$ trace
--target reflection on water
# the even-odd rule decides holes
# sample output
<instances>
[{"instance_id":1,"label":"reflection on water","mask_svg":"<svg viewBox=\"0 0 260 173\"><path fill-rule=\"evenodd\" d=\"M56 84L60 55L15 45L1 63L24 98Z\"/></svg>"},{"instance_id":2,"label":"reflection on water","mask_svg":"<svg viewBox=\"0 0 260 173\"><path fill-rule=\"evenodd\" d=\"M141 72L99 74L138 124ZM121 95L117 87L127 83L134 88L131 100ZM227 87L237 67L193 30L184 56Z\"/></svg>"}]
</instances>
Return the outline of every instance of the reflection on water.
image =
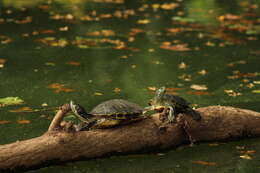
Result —
<instances>
[{"instance_id":1,"label":"reflection on water","mask_svg":"<svg viewBox=\"0 0 260 173\"><path fill-rule=\"evenodd\" d=\"M228 105L260 111L258 104L259 100L259 83L260 79L259 64L259 3L251 1L228 1L232 5L228 6L225 1L208 0L172 1L162 1L98 0L83 1L79 0L26 1L2 0L1 4L0 19L0 98L13 96L21 98L25 103L21 105L6 106L1 107L0 128L1 144L38 136L45 132L55 112L44 112L26 113L20 110L48 109L59 106L73 99L85 106L89 110L102 101L114 98L121 98L130 100L144 106L153 95L155 89L161 86L166 86L169 92L180 95L198 107L213 105ZM45 168L31 172L161 172L259 172L258 162L259 158L256 154L251 155L252 160L240 159L241 151L236 148L243 147L247 150L259 150L259 139L247 139L242 141L214 145L200 144L193 147L180 147L176 149L159 155L153 154L123 156L72 163L66 165ZM195 164L213 162L215 166Z\"/></svg>"}]
</instances>

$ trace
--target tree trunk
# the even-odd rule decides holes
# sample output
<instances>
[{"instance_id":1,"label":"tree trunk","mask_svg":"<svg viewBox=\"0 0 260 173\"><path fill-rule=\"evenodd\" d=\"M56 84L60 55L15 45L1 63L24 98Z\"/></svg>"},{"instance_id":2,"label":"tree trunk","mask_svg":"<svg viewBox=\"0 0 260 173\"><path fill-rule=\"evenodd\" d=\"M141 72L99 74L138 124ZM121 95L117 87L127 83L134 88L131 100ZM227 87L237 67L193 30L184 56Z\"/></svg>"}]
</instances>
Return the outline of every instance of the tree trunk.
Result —
<instances>
[{"instance_id":1,"label":"tree trunk","mask_svg":"<svg viewBox=\"0 0 260 173\"><path fill-rule=\"evenodd\" d=\"M162 123L159 119L159 115L155 114L148 118L138 122L116 128L104 129L100 129L76 132L60 125L62 120L66 113L70 111L69 105L65 104L58 112L54 118L47 132L41 136L28 140L15 142L10 144L0 145L0 172L9 171L26 170L33 169L55 163L83 159L89 159L119 153L141 152L154 149L158 150L177 146L183 143L201 141L215 141L231 139L247 136L256 136L260 135L260 113L248 110L230 107L218 106L212 106L196 109L201 113L202 119L198 121L193 120L189 115L179 115L177 119L177 123L169 124Z\"/></svg>"}]
</instances>

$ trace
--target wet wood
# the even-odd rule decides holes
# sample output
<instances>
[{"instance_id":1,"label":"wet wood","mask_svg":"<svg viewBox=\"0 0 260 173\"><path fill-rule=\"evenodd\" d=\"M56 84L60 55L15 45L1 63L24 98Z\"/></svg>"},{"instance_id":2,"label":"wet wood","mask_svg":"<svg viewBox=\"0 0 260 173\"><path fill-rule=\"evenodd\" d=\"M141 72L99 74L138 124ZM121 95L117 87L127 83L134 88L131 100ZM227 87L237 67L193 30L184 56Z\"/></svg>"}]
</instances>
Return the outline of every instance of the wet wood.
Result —
<instances>
[{"instance_id":1,"label":"wet wood","mask_svg":"<svg viewBox=\"0 0 260 173\"><path fill-rule=\"evenodd\" d=\"M47 132L41 136L28 140L15 142L10 144L0 145L0 172L9 171L19 171L33 169L56 163L84 159L90 159L115 154L122 153L141 152L154 149L158 150L168 148L173 148L181 144L189 142L191 139L193 142L206 141L213 141L226 140L248 136L260 136L260 113L248 110L230 107L218 106L211 106L197 109L201 114L203 118L199 121L194 121L189 115L179 115L175 124L163 124L159 119L159 115L155 114L149 118L142 121L116 128L76 132L72 130L67 126L66 128L60 125L63 118L70 110L69 105L64 105L57 113L52 122Z\"/></svg>"}]
</instances>

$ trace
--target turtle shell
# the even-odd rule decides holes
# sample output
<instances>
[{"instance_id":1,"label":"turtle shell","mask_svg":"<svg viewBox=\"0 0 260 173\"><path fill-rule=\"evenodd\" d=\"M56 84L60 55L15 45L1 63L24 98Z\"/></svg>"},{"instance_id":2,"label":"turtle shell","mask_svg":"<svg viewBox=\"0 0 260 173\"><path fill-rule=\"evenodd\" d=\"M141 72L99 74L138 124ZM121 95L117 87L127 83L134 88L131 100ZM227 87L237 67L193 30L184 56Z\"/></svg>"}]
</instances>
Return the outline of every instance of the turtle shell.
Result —
<instances>
[{"instance_id":1,"label":"turtle shell","mask_svg":"<svg viewBox=\"0 0 260 173\"><path fill-rule=\"evenodd\" d=\"M113 99L111 100L110 100L103 102L92 109L92 110L89 114L95 115L96 116L100 116L113 118L120 119L120 118L125 119L133 118L143 113L143 108L136 104L122 99Z\"/></svg>"}]
</instances>

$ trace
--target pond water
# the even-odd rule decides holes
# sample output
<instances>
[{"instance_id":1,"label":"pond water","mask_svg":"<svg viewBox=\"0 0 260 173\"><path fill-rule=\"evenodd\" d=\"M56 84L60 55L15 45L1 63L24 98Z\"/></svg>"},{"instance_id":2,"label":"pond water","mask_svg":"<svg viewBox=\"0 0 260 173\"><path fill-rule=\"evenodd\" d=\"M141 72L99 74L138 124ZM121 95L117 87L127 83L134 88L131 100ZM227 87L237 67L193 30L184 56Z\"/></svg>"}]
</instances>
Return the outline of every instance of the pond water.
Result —
<instances>
[{"instance_id":1,"label":"pond water","mask_svg":"<svg viewBox=\"0 0 260 173\"><path fill-rule=\"evenodd\" d=\"M45 132L54 114L54 108L75 99L89 110L94 106L103 101L114 98L123 98L137 103L144 107L153 95L156 88L166 86L169 92L178 94L191 102L196 108L211 105L227 105L260 111L260 52L259 48L260 42L260 0L232 0L228 2L221 0L180 0L174 1L144 0L140 1L122 0L62 0L51 0L47 1L39 0L24 1L18 0L1 0L0 6L0 98L17 97L23 100L23 104L5 105L0 103L0 145L39 136ZM183 146L161 153L143 154L120 156L70 163L58 166L53 166L28 172L96 173L107 172L120 172L189 173L196 172L211 173L236 172L251 173L260 171L260 138L255 138L225 143L200 143L192 147ZM48 109L52 111L35 111Z\"/></svg>"}]
</instances>

